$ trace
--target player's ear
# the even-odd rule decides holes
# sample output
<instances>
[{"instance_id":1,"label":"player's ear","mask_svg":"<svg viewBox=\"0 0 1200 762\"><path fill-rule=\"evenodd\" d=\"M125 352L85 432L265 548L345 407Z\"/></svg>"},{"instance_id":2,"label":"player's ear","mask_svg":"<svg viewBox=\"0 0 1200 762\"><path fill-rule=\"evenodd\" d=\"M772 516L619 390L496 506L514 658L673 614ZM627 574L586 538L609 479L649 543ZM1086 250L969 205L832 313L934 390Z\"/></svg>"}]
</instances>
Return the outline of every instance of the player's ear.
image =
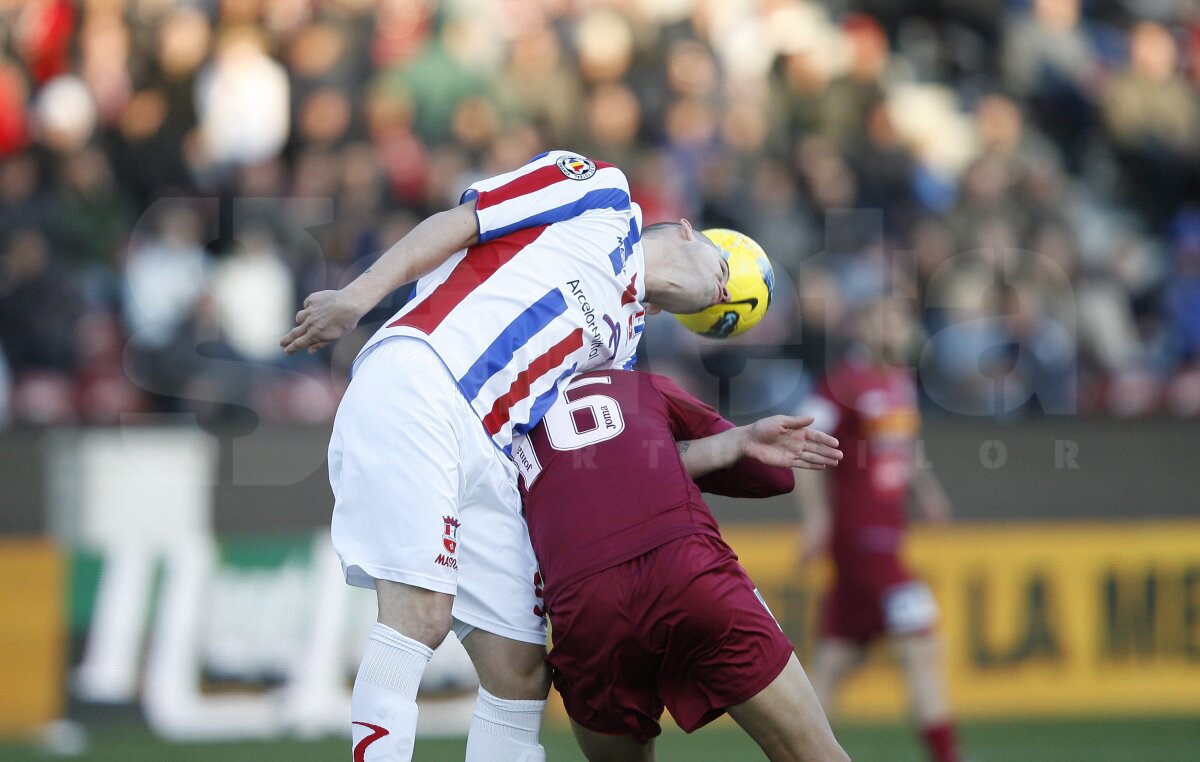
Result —
<instances>
[{"instance_id":1,"label":"player's ear","mask_svg":"<svg viewBox=\"0 0 1200 762\"><path fill-rule=\"evenodd\" d=\"M686 218L681 218L679 222L684 240L690 241L695 238L693 226L691 224Z\"/></svg>"}]
</instances>

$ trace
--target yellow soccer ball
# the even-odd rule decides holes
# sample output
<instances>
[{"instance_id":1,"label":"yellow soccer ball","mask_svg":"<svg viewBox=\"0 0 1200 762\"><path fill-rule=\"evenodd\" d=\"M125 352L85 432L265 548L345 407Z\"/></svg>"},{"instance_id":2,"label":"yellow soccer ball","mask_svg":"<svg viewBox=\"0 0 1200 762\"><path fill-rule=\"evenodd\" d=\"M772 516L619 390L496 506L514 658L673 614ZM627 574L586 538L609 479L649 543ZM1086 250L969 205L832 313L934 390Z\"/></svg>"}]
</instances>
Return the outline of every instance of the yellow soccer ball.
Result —
<instances>
[{"instance_id":1,"label":"yellow soccer ball","mask_svg":"<svg viewBox=\"0 0 1200 762\"><path fill-rule=\"evenodd\" d=\"M674 315L683 326L696 333L711 338L728 338L745 333L761 321L769 306L774 286L773 268L766 254L759 244L744 234L730 229L714 228L702 232L722 250L730 271L730 275L727 287L731 297L731 303L715 305L696 313Z\"/></svg>"}]
</instances>

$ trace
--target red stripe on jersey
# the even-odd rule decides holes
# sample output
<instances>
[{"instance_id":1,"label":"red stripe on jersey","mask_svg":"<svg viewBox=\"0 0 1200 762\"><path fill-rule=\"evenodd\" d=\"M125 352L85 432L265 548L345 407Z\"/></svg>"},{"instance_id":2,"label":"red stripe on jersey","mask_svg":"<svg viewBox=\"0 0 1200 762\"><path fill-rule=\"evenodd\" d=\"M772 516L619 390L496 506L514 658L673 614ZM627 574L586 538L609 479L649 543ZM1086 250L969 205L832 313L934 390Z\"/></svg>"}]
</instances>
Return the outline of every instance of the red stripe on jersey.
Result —
<instances>
[{"instance_id":1,"label":"red stripe on jersey","mask_svg":"<svg viewBox=\"0 0 1200 762\"><path fill-rule=\"evenodd\" d=\"M535 241L547 229L547 224L519 230L486 243L472 247L452 271L448 278L411 311L389 324L388 327L406 326L431 334L454 308L502 266Z\"/></svg>"},{"instance_id":2,"label":"red stripe on jersey","mask_svg":"<svg viewBox=\"0 0 1200 762\"><path fill-rule=\"evenodd\" d=\"M476 202L476 210L482 210L510 200L519 196L529 194L546 188L558 182L566 179L562 170L555 163L547 166L541 167L517 178L497 188L479 193ZM598 170L613 167L610 163L598 162L593 162Z\"/></svg>"},{"instance_id":3,"label":"red stripe on jersey","mask_svg":"<svg viewBox=\"0 0 1200 762\"><path fill-rule=\"evenodd\" d=\"M510 419L512 405L528 396L532 383L561 364L569 355L583 346L583 329L579 326L545 353L532 361L528 367L517 375L507 392L495 401L489 414L484 418L483 423L490 436L496 435Z\"/></svg>"},{"instance_id":4,"label":"red stripe on jersey","mask_svg":"<svg viewBox=\"0 0 1200 762\"><path fill-rule=\"evenodd\" d=\"M564 173L555 163L534 170L492 190L480 192L476 202L476 211L491 207L520 196L529 194L546 188L560 181L566 181Z\"/></svg>"},{"instance_id":5,"label":"red stripe on jersey","mask_svg":"<svg viewBox=\"0 0 1200 762\"><path fill-rule=\"evenodd\" d=\"M621 298L621 307L633 302L637 300L636 293L636 283L637 273L634 273L628 285L624 291Z\"/></svg>"}]
</instances>

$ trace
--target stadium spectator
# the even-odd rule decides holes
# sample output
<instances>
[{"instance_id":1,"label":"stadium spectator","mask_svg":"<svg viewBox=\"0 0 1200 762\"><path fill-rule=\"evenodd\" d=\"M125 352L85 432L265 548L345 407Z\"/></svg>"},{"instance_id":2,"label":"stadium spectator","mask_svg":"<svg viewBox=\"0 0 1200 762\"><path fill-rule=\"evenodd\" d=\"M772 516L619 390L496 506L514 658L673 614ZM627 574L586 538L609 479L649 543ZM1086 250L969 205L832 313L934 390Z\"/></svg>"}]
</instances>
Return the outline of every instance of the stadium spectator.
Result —
<instances>
[{"instance_id":1,"label":"stadium spectator","mask_svg":"<svg viewBox=\"0 0 1200 762\"><path fill-rule=\"evenodd\" d=\"M1200 362L1200 212L1193 210L1181 215L1177 220L1175 226L1172 269L1165 295L1166 309L1171 321L1170 326L1174 346L1180 360L1188 365L1195 366Z\"/></svg>"},{"instance_id":2,"label":"stadium spectator","mask_svg":"<svg viewBox=\"0 0 1200 762\"><path fill-rule=\"evenodd\" d=\"M276 349L278 336L290 329L293 315L292 306L294 287L291 272L281 258L273 235L269 230L257 225L249 225L238 234L239 245L214 265L211 277L211 290L222 333L238 355L256 362L271 362L279 359Z\"/></svg>"},{"instance_id":3,"label":"stadium spectator","mask_svg":"<svg viewBox=\"0 0 1200 762\"><path fill-rule=\"evenodd\" d=\"M1142 22L1131 31L1129 69L1117 75L1107 90L1104 107L1106 124L1126 180L1125 186L1129 201L1138 207L1152 224L1162 226L1184 198L1200 157L1200 107L1195 89L1177 70L1177 46L1169 30L1157 23Z\"/></svg>"},{"instance_id":4,"label":"stadium spectator","mask_svg":"<svg viewBox=\"0 0 1200 762\"><path fill-rule=\"evenodd\" d=\"M51 244L42 232L31 229L12 232L6 240L0 262L0 343L4 346L8 363L17 379L30 372L45 371L66 375L75 369L78 351L75 340L75 321L79 318L80 305L76 294L63 273L63 264L51 253ZM43 305L55 305L55 320L45 320L41 315Z\"/></svg>"},{"instance_id":5,"label":"stadium spectator","mask_svg":"<svg viewBox=\"0 0 1200 762\"><path fill-rule=\"evenodd\" d=\"M10 417L10 404L12 381L11 374L6 360L3 346L0 344L0 426L6 425L9 421Z\"/></svg>"},{"instance_id":6,"label":"stadium spectator","mask_svg":"<svg viewBox=\"0 0 1200 762\"><path fill-rule=\"evenodd\" d=\"M187 203L177 202L161 210L155 231L143 238L135 238L125 264L125 319L135 345L161 348L167 345L176 331L187 319L206 286L210 265L209 258L200 243L200 222L195 211Z\"/></svg>"},{"instance_id":7,"label":"stadium spectator","mask_svg":"<svg viewBox=\"0 0 1200 762\"><path fill-rule=\"evenodd\" d=\"M289 131L289 83L286 72L281 65L266 54L265 43L257 32L245 27L223 32L217 42L213 59L198 75L196 85L197 109L205 159L219 167L229 164L248 164L274 157L283 146Z\"/></svg>"},{"instance_id":8,"label":"stadium spectator","mask_svg":"<svg viewBox=\"0 0 1200 762\"><path fill-rule=\"evenodd\" d=\"M1098 56L1083 19L1080 0L1034 0L1032 15L1019 17L1009 25L1004 36L1003 67L1005 83L1009 91L1025 101L1036 124L1056 145L1073 169L1079 169L1082 161L1081 140L1088 132L1095 110L1094 105L1100 72Z\"/></svg>"}]
</instances>

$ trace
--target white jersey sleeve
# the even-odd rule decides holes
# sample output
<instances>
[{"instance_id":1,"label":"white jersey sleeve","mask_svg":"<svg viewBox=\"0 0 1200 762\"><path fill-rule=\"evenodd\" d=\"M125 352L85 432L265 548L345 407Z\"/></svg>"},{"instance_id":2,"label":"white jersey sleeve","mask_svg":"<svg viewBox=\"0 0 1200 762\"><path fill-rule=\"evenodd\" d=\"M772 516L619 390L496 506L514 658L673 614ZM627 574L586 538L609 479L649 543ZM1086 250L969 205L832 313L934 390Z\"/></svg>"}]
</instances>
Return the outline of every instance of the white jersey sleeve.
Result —
<instances>
[{"instance_id":1,"label":"white jersey sleeve","mask_svg":"<svg viewBox=\"0 0 1200 762\"><path fill-rule=\"evenodd\" d=\"M631 206L628 182L621 170L612 165L593 161L573 152L558 150L542 154L516 170L472 184L462 195L462 204L475 198L480 244L522 229L552 224L574 218L590 212L608 210L627 213Z\"/></svg>"}]
</instances>

